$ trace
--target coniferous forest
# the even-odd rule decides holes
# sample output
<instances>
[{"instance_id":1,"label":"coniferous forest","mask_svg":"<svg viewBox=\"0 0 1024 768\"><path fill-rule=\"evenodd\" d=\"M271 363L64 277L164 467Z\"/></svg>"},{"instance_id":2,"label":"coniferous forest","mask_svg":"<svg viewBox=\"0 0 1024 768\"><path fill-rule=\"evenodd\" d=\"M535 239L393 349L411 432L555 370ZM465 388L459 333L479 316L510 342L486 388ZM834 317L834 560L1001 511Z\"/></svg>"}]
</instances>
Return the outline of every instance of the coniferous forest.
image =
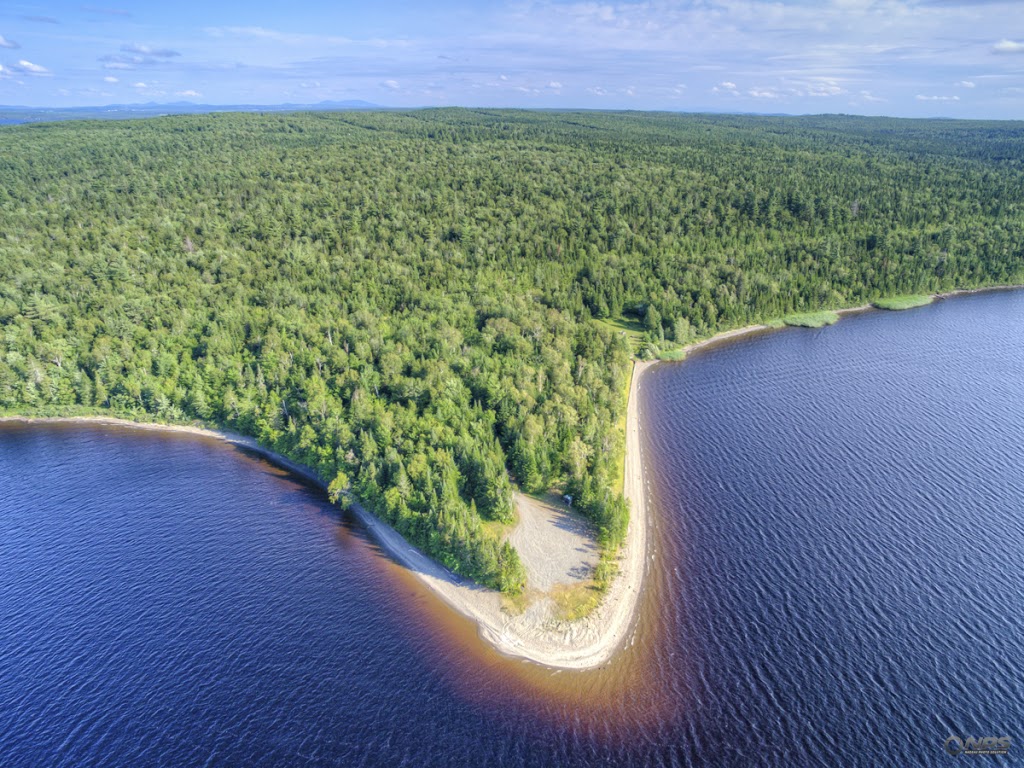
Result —
<instances>
[{"instance_id":1,"label":"coniferous forest","mask_svg":"<svg viewBox=\"0 0 1024 768\"><path fill-rule=\"evenodd\" d=\"M94 121L0 127L0 412L36 415L103 413L160 422L202 422L243 433L317 471L340 501L356 498L445 565L493 587L514 593L525 581L517 553L496 532L513 517L512 490L563 489L595 524L609 552L623 539L629 511L616 486L623 446L619 430L632 355L651 356L718 331L824 308L858 305L882 297L1024 282L1024 123L825 117L790 118L619 113L433 110L416 112L201 115L121 122ZM625 323L645 334L638 345L616 329Z\"/></svg>"}]
</instances>

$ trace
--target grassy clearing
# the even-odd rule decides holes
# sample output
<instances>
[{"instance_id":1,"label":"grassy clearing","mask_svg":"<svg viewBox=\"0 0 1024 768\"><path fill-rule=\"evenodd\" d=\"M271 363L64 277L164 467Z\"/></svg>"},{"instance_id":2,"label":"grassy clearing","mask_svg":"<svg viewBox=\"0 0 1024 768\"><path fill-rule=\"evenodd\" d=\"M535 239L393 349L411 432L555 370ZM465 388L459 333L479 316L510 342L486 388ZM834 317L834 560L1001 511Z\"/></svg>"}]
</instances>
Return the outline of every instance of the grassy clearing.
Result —
<instances>
[{"instance_id":1,"label":"grassy clearing","mask_svg":"<svg viewBox=\"0 0 1024 768\"><path fill-rule=\"evenodd\" d=\"M626 336L630 347L631 354L636 357L645 341L646 334L646 330L636 318L621 317L616 319L608 319L596 320L594 321L611 331L620 333Z\"/></svg>"},{"instance_id":2,"label":"grassy clearing","mask_svg":"<svg viewBox=\"0 0 1024 768\"><path fill-rule=\"evenodd\" d=\"M486 535L491 536L499 540L504 540L509 535L519 522L519 518L518 513L513 505L513 519L509 522L504 522L496 520L481 520L481 526Z\"/></svg>"},{"instance_id":3,"label":"grassy clearing","mask_svg":"<svg viewBox=\"0 0 1024 768\"><path fill-rule=\"evenodd\" d=\"M905 310L922 306L932 303L934 299L931 295L906 295L876 300L872 302L874 306L880 309L896 311Z\"/></svg>"},{"instance_id":4,"label":"grassy clearing","mask_svg":"<svg viewBox=\"0 0 1024 768\"><path fill-rule=\"evenodd\" d=\"M641 323L636 319L623 316L616 319L604 319L596 321L611 329L626 333L628 337L635 338L642 337L645 333L645 329Z\"/></svg>"},{"instance_id":5,"label":"grassy clearing","mask_svg":"<svg viewBox=\"0 0 1024 768\"><path fill-rule=\"evenodd\" d=\"M619 572L617 553L604 549L590 581L569 585L557 585L550 594L556 605L556 613L560 619L572 621L586 617L599 607L605 595Z\"/></svg>"},{"instance_id":6,"label":"grassy clearing","mask_svg":"<svg viewBox=\"0 0 1024 768\"><path fill-rule=\"evenodd\" d=\"M559 620L572 621L581 619L591 614L600 604L604 592L591 581L568 585L564 584L556 585L551 591L550 595L556 605L556 615Z\"/></svg>"},{"instance_id":7,"label":"grassy clearing","mask_svg":"<svg viewBox=\"0 0 1024 768\"><path fill-rule=\"evenodd\" d=\"M688 354L683 347L666 350L659 352L658 358L663 361L677 361L684 360Z\"/></svg>"},{"instance_id":8,"label":"grassy clearing","mask_svg":"<svg viewBox=\"0 0 1024 768\"><path fill-rule=\"evenodd\" d=\"M789 315L783 318L783 323L788 326L811 328L819 328L836 323L840 318L836 312L826 311L821 311L817 312L802 313Z\"/></svg>"},{"instance_id":9,"label":"grassy clearing","mask_svg":"<svg viewBox=\"0 0 1024 768\"><path fill-rule=\"evenodd\" d=\"M561 584L554 586L549 595L555 604L556 618L567 621L573 621L587 617L599 607L606 593L619 572L617 553L605 549L602 553L601 558L595 569L591 580L570 584Z\"/></svg>"},{"instance_id":10,"label":"grassy clearing","mask_svg":"<svg viewBox=\"0 0 1024 768\"><path fill-rule=\"evenodd\" d=\"M522 615L525 611L539 596L536 590L525 589L515 594L502 593L502 610L506 613L512 616L517 616Z\"/></svg>"}]
</instances>

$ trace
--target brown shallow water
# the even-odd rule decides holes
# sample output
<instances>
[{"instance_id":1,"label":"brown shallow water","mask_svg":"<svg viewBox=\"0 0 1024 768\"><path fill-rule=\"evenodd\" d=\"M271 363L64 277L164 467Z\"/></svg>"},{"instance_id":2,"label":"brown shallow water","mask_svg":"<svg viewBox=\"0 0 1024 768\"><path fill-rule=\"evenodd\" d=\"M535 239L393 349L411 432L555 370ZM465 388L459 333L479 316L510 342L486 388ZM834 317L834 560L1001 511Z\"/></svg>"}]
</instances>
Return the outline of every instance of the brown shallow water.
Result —
<instances>
[{"instance_id":1,"label":"brown shallow water","mask_svg":"<svg viewBox=\"0 0 1024 768\"><path fill-rule=\"evenodd\" d=\"M0 765L199 765L945 765L948 736L1020 736L1022 712L1024 515L1024 292L969 296L900 314L868 313L819 331L787 330L700 351L684 364L661 366L645 374L640 395L654 544L634 642L602 670L562 673L501 656L479 639L472 623L451 611L376 546L358 522L328 505L320 492L245 451L201 438L100 427L4 426L0 436Z\"/></svg>"},{"instance_id":2,"label":"brown shallow water","mask_svg":"<svg viewBox=\"0 0 1024 768\"><path fill-rule=\"evenodd\" d=\"M395 764L396 755L419 764L475 764L479 746L451 743L453 711L526 733L539 727L557 735L565 726L585 734L586 752L626 749L638 723L665 717L650 656L642 652L653 617L638 625L637 642L604 668L588 672L558 671L503 656L479 638L475 624L445 606L421 582L378 547L357 519L330 506L320 490L244 450L202 437L91 425L0 425L1 525L8 534L2 552L16 567L0 581L0 605L16 617L0 638L18 638L0 652L1 688L0 753L5 765L200 762L205 744L211 755L222 755L227 732L239 740L227 763ZM233 679L229 682L170 664L156 649L169 643L168 627L192 613L203 639L192 652ZM376 726L392 747L374 757L348 741L334 698L345 701L339 711L386 714L389 721ZM194 695L195 686L222 686L236 694L212 719L224 723L211 731L206 717L191 722L170 716ZM304 720L319 744L312 753L246 743L252 732ZM499 763L542 764L551 753L545 744L536 752L508 734L490 745ZM169 718L122 740L122 711L163 709ZM308 646L295 658L271 640L298 622ZM275 677L288 707L249 697L249 691ZM418 719L434 741L405 740L396 725ZM105 678L103 699L82 696L82 678ZM31 664L64 659L63 675L31 673ZM335 652L339 633L361 648L356 657ZM57 630L42 616L56 610L66 618ZM205 610L193 613L193 597L202 592ZM95 724L84 733L76 724L82 717ZM167 751L167 742L189 744L187 749ZM96 571L97 561L117 569Z\"/></svg>"}]
</instances>

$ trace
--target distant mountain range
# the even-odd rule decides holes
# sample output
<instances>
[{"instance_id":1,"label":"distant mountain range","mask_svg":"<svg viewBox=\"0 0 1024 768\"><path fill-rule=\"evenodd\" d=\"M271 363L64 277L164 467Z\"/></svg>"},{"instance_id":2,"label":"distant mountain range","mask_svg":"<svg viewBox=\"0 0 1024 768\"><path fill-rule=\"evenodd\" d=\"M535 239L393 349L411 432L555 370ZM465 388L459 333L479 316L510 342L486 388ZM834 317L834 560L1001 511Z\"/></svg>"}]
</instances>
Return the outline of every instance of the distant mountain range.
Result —
<instances>
[{"instance_id":1,"label":"distant mountain range","mask_svg":"<svg viewBox=\"0 0 1024 768\"><path fill-rule=\"evenodd\" d=\"M9 124L84 119L125 119L176 114L195 114L215 112L277 112L388 109L363 100L343 101L323 101L313 104L246 105L242 104L224 105L197 104L183 101L168 103L119 104L91 107L50 108L17 106L0 106L0 124Z\"/></svg>"}]
</instances>

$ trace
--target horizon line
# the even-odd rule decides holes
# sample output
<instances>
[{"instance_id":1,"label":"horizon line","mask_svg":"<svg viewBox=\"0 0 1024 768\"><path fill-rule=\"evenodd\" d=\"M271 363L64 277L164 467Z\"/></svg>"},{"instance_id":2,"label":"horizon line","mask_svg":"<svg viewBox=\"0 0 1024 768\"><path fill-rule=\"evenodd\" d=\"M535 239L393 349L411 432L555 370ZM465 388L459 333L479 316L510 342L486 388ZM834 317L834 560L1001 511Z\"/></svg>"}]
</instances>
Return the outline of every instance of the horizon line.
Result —
<instances>
[{"instance_id":1,"label":"horizon line","mask_svg":"<svg viewBox=\"0 0 1024 768\"><path fill-rule=\"evenodd\" d=\"M1024 118L1003 118L938 115L923 117L910 117L880 113L871 115L845 112L823 112L741 111L696 109L692 110L674 109L615 107L602 108L574 106L549 107L447 105L398 106L379 105L362 99L344 99L304 103L292 102L280 102L261 104L240 102L222 104L181 100L172 102L129 102L98 105L46 106L10 105L0 104L0 111L62 113L86 111L112 111L153 110L164 108L191 108L211 111L257 112L269 110L302 112L313 108L317 111L356 111L373 112L424 111L449 109L478 110L496 110L512 112L571 112L655 114L778 117L833 117L919 121L941 120L945 121L1019 123L1024 122Z\"/></svg>"}]
</instances>

